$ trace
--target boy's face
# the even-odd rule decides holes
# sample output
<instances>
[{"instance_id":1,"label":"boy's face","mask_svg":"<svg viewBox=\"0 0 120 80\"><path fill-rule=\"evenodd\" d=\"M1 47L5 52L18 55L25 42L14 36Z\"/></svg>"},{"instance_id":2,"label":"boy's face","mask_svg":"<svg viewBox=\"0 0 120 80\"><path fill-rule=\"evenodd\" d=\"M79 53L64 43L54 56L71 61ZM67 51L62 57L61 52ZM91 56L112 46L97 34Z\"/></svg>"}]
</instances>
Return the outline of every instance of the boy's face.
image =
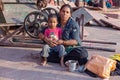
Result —
<instances>
[{"instance_id":1,"label":"boy's face","mask_svg":"<svg viewBox=\"0 0 120 80\"><path fill-rule=\"evenodd\" d=\"M58 23L56 18L49 18L48 22L48 26L51 28L56 28L56 26Z\"/></svg>"}]
</instances>

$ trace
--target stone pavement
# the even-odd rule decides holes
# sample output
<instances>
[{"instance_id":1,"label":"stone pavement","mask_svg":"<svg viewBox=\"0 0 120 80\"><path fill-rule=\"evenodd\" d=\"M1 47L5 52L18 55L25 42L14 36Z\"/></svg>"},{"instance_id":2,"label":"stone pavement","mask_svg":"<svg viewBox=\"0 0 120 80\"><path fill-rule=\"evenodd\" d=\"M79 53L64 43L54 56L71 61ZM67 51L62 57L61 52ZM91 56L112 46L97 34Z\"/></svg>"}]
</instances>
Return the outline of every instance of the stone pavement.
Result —
<instances>
[{"instance_id":1,"label":"stone pavement","mask_svg":"<svg viewBox=\"0 0 120 80\"><path fill-rule=\"evenodd\" d=\"M9 47L2 47L1 45L0 50L0 80L102 80L104 79L91 77L90 76L84 73L74 72L75 73L69 72L68 72L67 68L61 68L59 64L51 63L49 62L47 66L44 67L40 65L40 60L39 58L35 58L31 57L31 53L38 54L40 51L40 49L27 48ZM87 31L88 31L90 35L83 39L96 40L108 41L117 42L117 45L99 44L98 44L88 43L90 44L84 43L84 45L94 46L107 47L116 49L116 52L111 52L95 50L88 50L89 54L89 59L91 55L97 54L102 55L106 57L108 57L116 53L120 53L120 31L110 28L103 27L89 26L90 27L85 27ZM111 76L109 80L119 80L120 78L120 76Z\"/></svg>"}]
</instances>

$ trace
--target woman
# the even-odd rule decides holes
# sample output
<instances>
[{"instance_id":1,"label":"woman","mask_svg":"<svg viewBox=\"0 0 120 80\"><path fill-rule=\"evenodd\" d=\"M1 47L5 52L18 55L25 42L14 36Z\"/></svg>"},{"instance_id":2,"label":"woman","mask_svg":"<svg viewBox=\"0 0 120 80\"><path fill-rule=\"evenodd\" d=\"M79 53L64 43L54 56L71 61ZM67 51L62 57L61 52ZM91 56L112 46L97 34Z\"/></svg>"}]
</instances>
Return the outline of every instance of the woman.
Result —
<instances>
[{"instance_id":1,"label":"woman","mask_svg":"<svg viewBox=\"0 0 120 80\"><path fill-rule=\"evenodd\" d=\"M54 46L52 47L59 45L64 45L66 47L66 51L69 55L69 53L74 47L75 46L80 46L81 45L80 34L80 30L79 25L75 22L71 16L72 14L72 9L70 5L66 4L62 6L59 13L60 19L60 24L59 22L58 27L61 27L63 31L62 34L62 40L58 40L58 41L51 40L44 36L43 35L41 32L39 35L40 39L44 40L45 42L51 46ZM86 54L87 56L86 52L85 55L83 55L84 53L79 57L82 57L82 59L80 63L81 65L85 63L86 61L87 63L87 58Z\"/></svg>"}]
</instances>

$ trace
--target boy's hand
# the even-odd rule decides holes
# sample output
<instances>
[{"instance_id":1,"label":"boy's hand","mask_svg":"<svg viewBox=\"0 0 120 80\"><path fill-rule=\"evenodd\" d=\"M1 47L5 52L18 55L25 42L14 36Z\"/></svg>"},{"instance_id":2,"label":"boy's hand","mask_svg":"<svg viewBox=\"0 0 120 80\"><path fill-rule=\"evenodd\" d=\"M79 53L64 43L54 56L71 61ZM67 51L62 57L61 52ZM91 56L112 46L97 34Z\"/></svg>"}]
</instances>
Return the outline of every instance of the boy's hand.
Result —
<instances>
[{"instance_id":1,"label":"boy's hand","mask_svg":"<svg viewBox=\"0 0 120 80\"><path fill-rule=\"evenodd\" d=\"M48 45L51 47L53 47L58 46L56 44L52 43Z\"/></svg>"}]
</instances>

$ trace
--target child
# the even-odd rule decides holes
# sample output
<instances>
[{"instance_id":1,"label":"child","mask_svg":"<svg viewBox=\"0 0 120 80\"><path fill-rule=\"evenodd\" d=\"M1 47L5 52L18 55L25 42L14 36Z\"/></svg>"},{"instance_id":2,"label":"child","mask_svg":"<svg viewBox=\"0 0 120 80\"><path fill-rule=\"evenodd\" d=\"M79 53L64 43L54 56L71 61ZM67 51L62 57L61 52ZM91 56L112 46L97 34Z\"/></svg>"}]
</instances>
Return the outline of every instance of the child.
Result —
<instances>
[{"instance_id":1,"label":"child","mask_svg":"<svg viewBox=\"0 0 120 80\"><path fill-rule=\"evenodd\" d=\"M57 18L58 17L54 14L50 14L48 17L48 28L45 30L44 35L49 38L53 40L53 39L57 41L57 40L61 38L62 33L62 29L60 28L58 28L56 27L58 23ZM42 50L41 56L43 57L43 61L42 65L45 66L47 63L47 58L49 55L50 51L58 52L59 53L60 61L61 66L64 67L64 63L63 62L65 53L66 55L65 49L63 45L59 45L54 47L50 47L47 43L46 46L45 44Z\"/></svg>"}]
</instances>

